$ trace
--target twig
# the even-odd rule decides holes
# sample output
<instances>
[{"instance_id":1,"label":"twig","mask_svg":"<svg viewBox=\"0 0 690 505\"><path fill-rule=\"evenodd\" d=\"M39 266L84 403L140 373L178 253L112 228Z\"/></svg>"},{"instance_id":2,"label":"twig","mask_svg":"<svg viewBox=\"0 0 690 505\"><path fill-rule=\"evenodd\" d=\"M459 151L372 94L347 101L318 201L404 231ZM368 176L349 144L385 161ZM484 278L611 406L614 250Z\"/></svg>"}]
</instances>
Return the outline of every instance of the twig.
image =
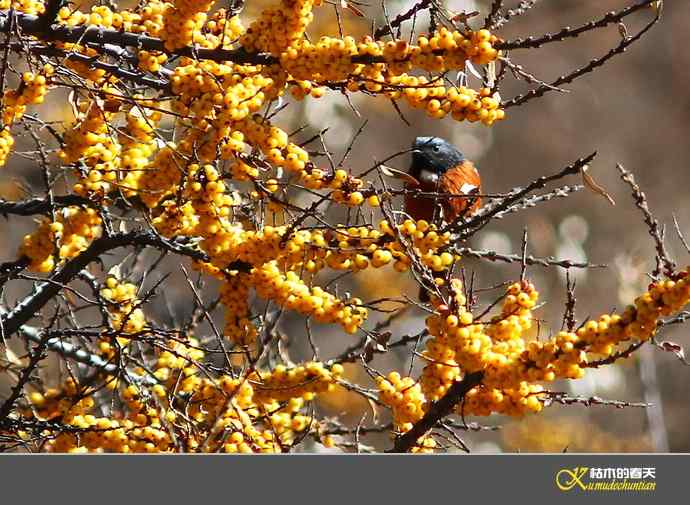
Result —
<instances>
[{"instance_id":1,"label":"twig","mask_svg":"<svg viewBox=\"0 0 690 505\"><path fill-rule=\"evenodd\" d=\"M666 249L663 239L661 229L659 223L650 211L645 194L636 182L632 173L628 171L619 163L617 167L621 175L622 180L630 186L636 206L642 211L649 232L655 243L657 257L658 259L657 266L652 273L653 277L657 278L661 272L661 265L663 265L664 274L668 277L673 277L676 267L676 263L671 259L669 254Z\"/></svg>"}]
</instances>

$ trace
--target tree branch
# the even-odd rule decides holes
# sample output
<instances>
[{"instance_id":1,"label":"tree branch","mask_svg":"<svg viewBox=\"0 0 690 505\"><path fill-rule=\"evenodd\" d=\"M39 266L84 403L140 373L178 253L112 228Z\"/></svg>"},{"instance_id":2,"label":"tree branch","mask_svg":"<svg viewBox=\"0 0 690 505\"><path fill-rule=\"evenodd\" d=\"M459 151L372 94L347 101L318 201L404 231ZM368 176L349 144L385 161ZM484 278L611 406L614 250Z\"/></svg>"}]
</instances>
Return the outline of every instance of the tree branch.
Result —
<instances>
[{"instance_id":1,"label":"tree branch","mask_svg":"<svg viewBox=\"0 0 690 505\"><path fill-rule=\"evenodd\" d=\"M455 406L460 403L467 393L475 387L479 385L483 377L483 372L479 371L468 374L460 381L454 383L442 398L432 404L427 412L422 419L415 423L412 429L396 438L393 448L387 451L394 453L405 453L412 449L417 443L418 439L426 434L429 430L433 429L440 420L451 414Z\"/></svg>"}]
</instances>

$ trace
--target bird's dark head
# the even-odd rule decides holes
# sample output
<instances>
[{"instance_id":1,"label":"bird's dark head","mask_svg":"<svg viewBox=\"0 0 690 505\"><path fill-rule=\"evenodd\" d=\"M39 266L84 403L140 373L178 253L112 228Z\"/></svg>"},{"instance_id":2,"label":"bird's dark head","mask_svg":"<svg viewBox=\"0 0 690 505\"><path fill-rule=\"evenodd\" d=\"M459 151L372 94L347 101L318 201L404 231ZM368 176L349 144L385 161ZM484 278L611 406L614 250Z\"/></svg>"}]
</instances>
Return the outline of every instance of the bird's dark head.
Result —
<instances>
[{"instance_id":1,"label":"bird's dark head","mask_svg":"<svg viewBox=\"0 0 690 505\"><path fill-rule=\"evenodd\" d=\"M411 175L424 184L435 184L440 176L448 170L462 163L465 159L464 155L460 151L447 141L439 137L417 137L413 143L412 158Z\"/></svg>"}]
</instances>

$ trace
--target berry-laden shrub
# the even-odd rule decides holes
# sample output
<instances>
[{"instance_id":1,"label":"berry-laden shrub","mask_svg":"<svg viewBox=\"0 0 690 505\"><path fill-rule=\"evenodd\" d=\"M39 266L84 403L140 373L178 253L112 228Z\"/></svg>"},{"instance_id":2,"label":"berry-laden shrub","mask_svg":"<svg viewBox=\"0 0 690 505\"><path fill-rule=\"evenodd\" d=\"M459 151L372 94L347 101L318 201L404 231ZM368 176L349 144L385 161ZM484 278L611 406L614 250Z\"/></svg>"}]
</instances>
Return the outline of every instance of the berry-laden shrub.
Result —
<instances>
[{"instance_id":1,"label":"berry-laden shrub","mask_svg":"<svg viewBox=\"0 0 690 505\"><path fill-rule=\"evenodd\" d=\"M403 121L410 109L419 109L434 119L498 129L511 111L602 67L638 40L659 20L662 2L636 1L579 27L509 41L500 32L536 2L525 2L511 11L495 0L484 13L450 13L435 2L422 0L361 36L349 36L342 25L366 26L377 13L342 2L335 6L337 25L324 21L334 6L321 0L273 0L257 12L246 13L242 1L144 0L118 10L114 4L77 7L57 0L0 0L0 25L7 43L3 59L0 163L7 172L23 162L21 173L36 195L0 204L10 223L32 215L36 222L0 267L1 284L14 294L2 299L3 342L24 343L24 353L8 352L2 373L11 387L0 405L1 450L64 452L284 452L330 448L430 453L465 446L455 431L496 413L517 418L540 412L554 403L553 381L581 379L592 367L613 366L653 339L660 326L690 302L690 276L668 258L659 227L633 177L621 167L657 245L658 266L647 289L627 308L574 324L573 297L568 297L569 323L560 331L538 333L539 290L527 277L526 267L587 268L588 264L527 255L504 255L470 248L467 241L497 219L582 188L569 186L539 191L567 176L582 174L590 187L605 194L585 171L595 155L584 157L557 173L500 194L483 194L483 208L450 221L413 219L400 203L420 189L397 186L391 176L401 174L382 163L361 170L346 163L357 135L338 164L318 134L306 140L302 128L292 132L282 120L284 107L330 96L367 97L372 104L391 103ZM513 61L524 52L647 16L648 24L593 61L547 84ZM521 277L502 284L503 295L483 309L481 298L459 272L467 257L520 264ZM356 279L369 279L369 291L397 289L370 281L379 269L394 273L401 286L423 286L420 302L414 289L375 299ZM387 327L417 307L426 314L424 329L418 335L396 336ZM529 91L508 99L500 94L509 75L532 85ZM366 424L346 410L363 398L375 412ZM394 372L378 371L394 362L395 348L419 366L398 363ZM372 447L359 438L382 432L391 434ZM70 107L55 121L55 108L63 102ZM20 157L31 141L33 156ZM438 202L453 196L436 191Z\"/></svg>"}]
</instances>

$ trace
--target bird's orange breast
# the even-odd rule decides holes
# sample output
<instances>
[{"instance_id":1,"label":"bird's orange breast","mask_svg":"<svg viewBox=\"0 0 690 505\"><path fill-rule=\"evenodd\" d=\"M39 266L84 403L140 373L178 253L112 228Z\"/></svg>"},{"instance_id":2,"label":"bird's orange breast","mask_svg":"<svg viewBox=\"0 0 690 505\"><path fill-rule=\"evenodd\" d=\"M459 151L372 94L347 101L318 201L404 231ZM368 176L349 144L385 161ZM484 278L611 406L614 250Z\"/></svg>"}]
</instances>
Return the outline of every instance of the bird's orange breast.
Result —
<instances>
[{"instance_id":1,"label":"bird's orange breast","mask_svg":"<svg viewBox=\"0 0 690 505\"><path fill-rule=\"evenodd\" d=\"M440 218L438 208L442 208L444 220L448 222L453 221L463 214L471 214L477 211L481 205L481 199L472 195L481 191L481 183L479 173L472 162L466 160L457 166L447 171L441 176L437 185L425 184L415 187L408 184L407 189L414 190L406 195L405 202L406 212L413 218L417 220L423 219L429 221ZM458 197L432 196L424 196L419 193L436 193L454 195Z\"/></svg>"}]
</instances>

